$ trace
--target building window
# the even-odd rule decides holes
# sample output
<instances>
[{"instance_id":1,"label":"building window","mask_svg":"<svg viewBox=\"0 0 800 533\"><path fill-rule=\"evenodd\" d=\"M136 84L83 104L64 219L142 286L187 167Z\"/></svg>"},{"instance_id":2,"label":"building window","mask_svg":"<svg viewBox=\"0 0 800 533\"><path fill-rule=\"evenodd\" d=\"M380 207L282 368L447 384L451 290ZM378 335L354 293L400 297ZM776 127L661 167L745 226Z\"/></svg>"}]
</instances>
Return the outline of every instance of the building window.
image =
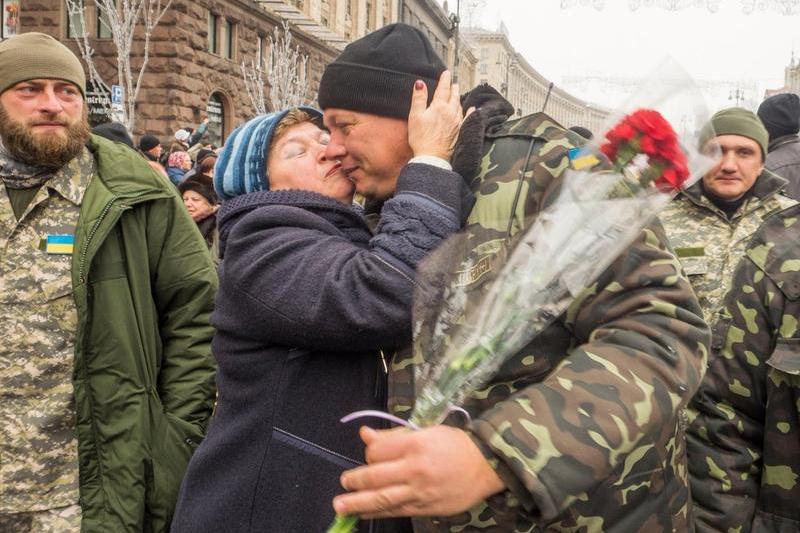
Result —
<instances>
[{"instance_id":1,"label":"building window","mask_svg":"<svg viewBox=\"0 0 800 533\"><path fill-rule=\"evenodd\" d=\"M327 27L329 26L330 14L331 14L330 3L328 0L322 0L320 8L320 21L322 25Z\"/></svg>"},{"instance_id":2,"label":"building window","mask_svg":"<svg viewBox=\"0 0 800 533\"><path fill-rule=\"evenodd\" d=\"M366 27L367 31L371 31L372 25L372 8L371 4L367 3L366 6Z\"/></svg>"},{"instance_id":3,"label":"building window","mask_svg":"<svg viewBox=\"0 0 800 533\"><path fill-rule=\"evenodd\" d=\"M19 30L20 1L17 0L2 0L3 12L2 38L5 38L13 36L17 34Z\"/></svg>"},{"instance_id":4,"label":"building window","mask_svg":"<svg viewBox=\"0 0 800 533\"><path fill-rule=\"evenodd\" d=\"M206 109L206 116L209 118L207 138L207 142L216 146L221 146L224 144L226 128L226 120L227 110L225 106L225 100L221 93L213 92L209 98Z\"/></svg>"},{"instance_id":5,"label":"building window","mask_svg":"<svg viewBox=\"0 0 800 533\"><path fill-rule=\"evenodd\" d=\"M219 52L218 42L217 38L218 20L218 16L214 14L209 12L208 25L208 48L210 52L215 54Z\"/></svg>"},{"instance_id":6,"label":"building window","mask_svg":"<svg viewBox=\"0 0 800 533\"><path fill-rule=\"evenodd\" d=\"M480 49L480 57L483 61L484 60L488 59L489 55L489 51L488 48L484 48L486 47Z\"/></svg>"},{"instance_id":7,"label":"building window","mask_svg":"<svg viewBox=\"0 0 800 533\"><path fill-rule=\"evenodd\" d=\"M67 15L67 34L68 38L79 38L83 36L84 32L84 28L83 24L84 20L79 12L71 13L68 10ZM77 4L79 4L82 13L84 9L84 4L83 0L78 0Z\"/></svg>"},{"instance_id":8,"label":"building window","mask_svg":"<svg viewBox=\"0 0 800 533\"><path fill-rule=\"evenodd\" d=\"M484 75L488 73L487 68L487 64L485 63L481 63L479 67L479 73Z\"/></svg>"},{"instance_id":9,"label":"building window","mask_svg":"<svg viewBox=\"0 0 800 533\"><path fill-rule=\"evenodd\" d=\"M103 10L98 7L95 7L96 11L96 16L97 38L104 39L108 39L112 38L112 33L107 13Z\"/></svg>"},{"instance_id":10,"label":"building window","mask_svg":"<svg viewBox=\"0 0 800 533\"><path fill-rule=\"evenodd\" d=\"M228 59L233 59L234 53L234 24L225 18L221 26L220 40L221 50L221 55Z\"/></svg>"},{"instance_id":11,"label":"building window","mask_svg":"<svg viewBox=\"0 0 800 533\"><path fill-rule=\"evenodd\" d=\"M257 41L258 41L256 55L256 65L263 68L264 66L264 61L265 53L264 55L265 47L265 42L266 40L264 35L259 34Z\"/></svg>"}]
</instances>

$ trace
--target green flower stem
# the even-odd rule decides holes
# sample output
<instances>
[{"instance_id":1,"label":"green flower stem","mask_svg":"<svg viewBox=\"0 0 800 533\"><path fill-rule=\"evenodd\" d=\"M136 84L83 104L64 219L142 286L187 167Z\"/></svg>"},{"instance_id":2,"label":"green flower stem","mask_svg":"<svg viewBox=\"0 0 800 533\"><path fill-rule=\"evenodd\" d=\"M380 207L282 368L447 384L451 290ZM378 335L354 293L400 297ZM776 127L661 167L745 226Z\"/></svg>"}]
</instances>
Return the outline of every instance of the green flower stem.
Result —
<instances>
[{"instance_id":1,"label":"green flower stem","mask_svg":"<svg viewBox=\"0 0 800 533\"><path fill-rule=\"evenodd\" d=\"M422 427L436 424L452 403L452 399L463 386L466 378L474 369L490 358L505 350L503 342L504 336L518 321L527 319L520 310L508 314L505 319L491 330L498 332L494 335L481 337L478 344L470 346L452 360L442 372L438 379L435 389L436 394L417 397L413 414L410 420L415 424ZM508 294L515 292L516 287L511 287Z\"/></svg>"},{"instance_id":2,"label":"green flower stem","mask_svg":"<svg viewBox=\"0 0 800 533\"><path fill-rule=\"evenodd\" d=\"M339 515L337 514L334 521L328 529L326 533L350 533L357 530L356 526L359 520L358 515Z\"/></svg>"}]
</instances>

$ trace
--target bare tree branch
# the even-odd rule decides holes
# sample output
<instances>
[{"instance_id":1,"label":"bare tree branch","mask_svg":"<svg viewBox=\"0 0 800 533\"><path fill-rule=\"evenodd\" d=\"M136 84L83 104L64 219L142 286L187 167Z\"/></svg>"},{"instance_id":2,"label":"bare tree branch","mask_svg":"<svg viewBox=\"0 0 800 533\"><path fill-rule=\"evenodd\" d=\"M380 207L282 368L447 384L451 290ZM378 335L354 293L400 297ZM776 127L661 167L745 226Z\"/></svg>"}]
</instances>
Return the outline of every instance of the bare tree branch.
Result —
<instances>
[{"instance_id":1,"label":"bare tree branch","mask_svg":"<svg viewBox=\"0 0 800 533\"><path fill-rule=\"evenodd\" d=\"M86 24L84 6L84 0L65 0L66 7L68 12L68 24L71 26L69 31L75 35L74 40L87 67L90 82L94 87L99 88L107 94L110 94L110 87L100 75L96 68L93 60L94 50L89 40L89 36ZM110 114L110 99L103 99L97 103L102 106L105 113ZM77 24L73 26L72 21L77 19Z\"/></svg>"},{"instance_id":2,"label":"bare tree branch","mask_svg":"<svg viewBox=\"0 0 800 533\"><path fill-rule=\"evenodd\" d=\"M173 0L94 0L97 9L107 23L116 50L117 68L117 84L123 88L123 99L122 122L130 132L134 131L136 103L149 58L152 32L171 5ZM93 62L94 50L91 46L85 22L83 0L65 0L69 15L79 18L83 34L75 38L88 69L91 80L108 91L109 87L99 75ZM144 35L143 44L142 60L138 67L138 73L134 76L131 59L136 29L140 24Z\"/></svg>"},{"instance_id":3,"label":"bare tree branch","mask_svg":"<svg viewBox=\"0 0 800 533\"><path fill-rule=\"evenodd\" d=\"M276 27L269 39L270 49L266 67L267 78L270 85L269 99L273 110L284 109L288 107L296 107L312 101L316 99L316 95L308 97L307 70L308 56L300 52L299 46L292 46L292 37L288 22L283 20L282 28Z\"/></svg>"},{"instance_id":4,"label":"bare tree branch","mask_svg":"<svg viewBox=\"0 0 800 533\"><path fill-rule=\"evenodd\" d=\"M266 101L266 93L265 89L266 81L264 71L262 67L263 62L251 61L249 67L243 59L241 65L241 69L247 94L250 100L256 114L260 115L268 112Z\"/></svg>"}]
</instances>

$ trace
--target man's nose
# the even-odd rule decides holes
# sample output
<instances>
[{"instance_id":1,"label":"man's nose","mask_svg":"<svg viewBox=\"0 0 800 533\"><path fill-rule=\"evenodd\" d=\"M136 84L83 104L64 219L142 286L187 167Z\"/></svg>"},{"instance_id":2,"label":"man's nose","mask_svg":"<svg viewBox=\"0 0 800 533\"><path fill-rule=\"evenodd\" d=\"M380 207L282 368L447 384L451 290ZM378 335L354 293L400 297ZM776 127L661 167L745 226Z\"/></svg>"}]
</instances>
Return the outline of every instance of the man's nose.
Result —
<instances>
[{"instance_id":1,"label":"man's nose","mask_svg":"<svg viewBox=\"0 0 800 533\"><path fill-rule=\"evenodd\" d=\"M342 136L337 133L331 133L330 139L325 151L325 158L331 160L340 159L346 155L347 153L343 143Z\"/></svg>"},{"instance_id":2,"label":"man's nose","mask_svg":"<svg viewBox=\"0 0 800 533\"><path fill-rule=\"evenodd\" d=\"M722 157L721 168L726 171L735 171L737 168L737 163L736 156L734 151L724 151Z\"/></svg>"},{"instance_id":3,"label":"man's nose","mask_svg":"<svg viewBox=\"0 0 800 533\"><path fill-rule=\"evenodd\" d=\"M63 111L63 106L60 100L56 94L55 88L51 86L46 86L40 93L38 102L40 111L50 114L56 114Z\"/></svg>"}]
</instances>

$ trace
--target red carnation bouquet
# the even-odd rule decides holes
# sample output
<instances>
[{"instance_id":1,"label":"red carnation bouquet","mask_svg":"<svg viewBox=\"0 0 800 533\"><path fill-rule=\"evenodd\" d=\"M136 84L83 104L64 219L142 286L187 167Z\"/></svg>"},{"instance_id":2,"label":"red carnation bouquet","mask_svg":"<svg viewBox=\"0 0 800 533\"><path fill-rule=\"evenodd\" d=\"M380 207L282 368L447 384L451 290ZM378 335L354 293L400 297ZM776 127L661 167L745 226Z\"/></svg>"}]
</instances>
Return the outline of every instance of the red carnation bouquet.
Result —
<instances>
[{"instance_id":1,"label":"red carnation bouquet","mask_svg":"<svg viewBox=\"0 0 800 533\"><path fill-rule=\"evenodd\" d=\"M429 258L419 276L420 291L415 295L415 323L429 322L416 330L426 332L426 338L415 338L415 350L422 361L416 402L410 421L419 427L443 422L446 415L487 382L505 360L516 353L566 311L656 216L678 191L710 168L714 162L700 155L695 143L684 145L671 125L657 109L637 108L617 121L605 134L601 145L593 144L569 150L570 166L565 172L554 199L510 243L505 262L497 267L499 274L482 292L477 303L474 294L468 295L457 277L452 277L444 290L432 290L431 286L441 286L442 265L452 263L453 250L462 246L450 243ZM466 261L455 269L456 273L470 271L475 266ZM463 241L464 257L469 257L469 241L462 237ZM445 295L445 301L425 301L432 295Z\"/></svg>"},{"instance_id":2,"label":"red carnation bouquet","mask_svg":"<svg viewBox=\"0 0 800 533\"><path fill-rule=\"evenodd\" d=\"M680 188L690 175L686 155L680 146L678 137L671 125L658 111L651 109L639 109L630 114L605 134L607 141L599 149L613 164L617 171L621 171L633 162L636 157L644 154L649 160L649 166L640 176L640 181L651 182L667 190Z\"/></svg>"}]
</instances>

